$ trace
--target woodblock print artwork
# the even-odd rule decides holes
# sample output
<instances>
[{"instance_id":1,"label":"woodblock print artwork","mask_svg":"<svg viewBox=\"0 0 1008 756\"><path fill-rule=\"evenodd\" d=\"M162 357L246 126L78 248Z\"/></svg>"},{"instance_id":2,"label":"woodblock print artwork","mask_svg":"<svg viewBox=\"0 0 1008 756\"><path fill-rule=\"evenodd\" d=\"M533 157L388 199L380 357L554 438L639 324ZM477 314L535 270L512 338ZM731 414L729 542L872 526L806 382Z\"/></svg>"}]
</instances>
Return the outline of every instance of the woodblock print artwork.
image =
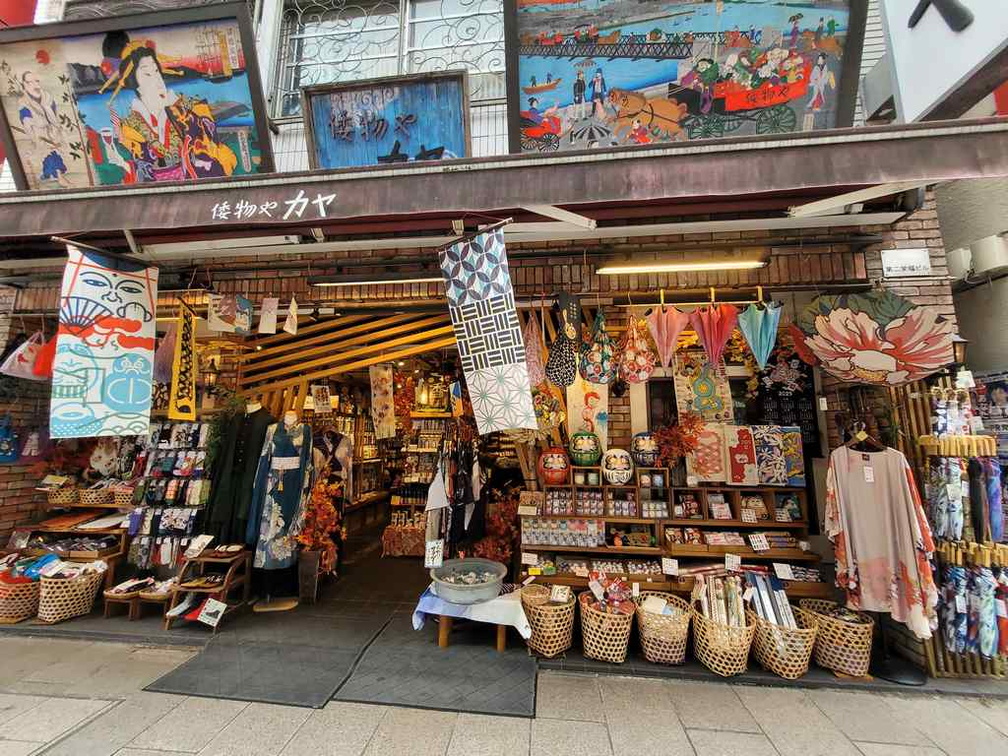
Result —
<instances>
[{"instance_id":1,"label":"woodblock print artwork","mask_svg":"<svg viewBox=\"0 0 1008 756\"><path fill-rule=\"evenodd\" d=\"M543 151L643 144L747 134L768 134L828 128L838 125L838 95L845 48L849 36L850 2L846 0L809 0L800 4L751 0L708 2L672 1L659 4L627 0L598 0L590 3L549 0L517 0L516 38L510 41L511 54L517 57L519 89L508 94L520 102L519 141L522 151Z\"/></svg>"},{"instance_id":2,"label":"woodblock print artwork","mask_svg":"<svg viewBox=\"0 0 1008 756\"><path fill-rule=\"evenodd\" d=\"M703 352L699 350L677 351L673 356L674 371L673 376L678 414L691 413L700 415L706 422L731 423L735 417L729 382L727 378L708 362Z\"/></svg>"},{"instance_id":3,"label":"woodblock print artwork","mask_svg":"<svg viewBox=\"0 0 1008 756\"><path fill-rule=\"evenodd\" d=\"M158 270L129 261L103 256L68 245L68 259L61 286L59 324L54 362L50 419L51 437L62 438L145 434L148 430L152 390Z\"/></svg>"},{"instance_id":4,"label":"woodblock print artwork","mask_svg":"<svg viewBox=\"0 0 1008 756\"><path fill-rule=\"evenodd\" d=\"M174 355L168 409L168 419L194 421L196 418L196 314L184 302L180 302Z\"/></svg>"},{"instance_id":5,"label":"woodblock print artwork","mask_svg":"<svg viewBox=\"0 0 1008 756\"><path fill-rule=\"evenodd\" d=\"M171 181L253 174L272 167L269 145L260 132L256 103L262 98L250 80L240 26L237 17L158 25L152 14L150 27L130 28L128 22L105 32L0 43L0 105L6 118L15 152L30 190Z\"/></svg>"},{"instance_id":6,"label":"woodblock print artwork","mask_svg":"<svg viewBox=\"0 0 1008 756\"><path fill-rule=\"evenodd\" d=\"M332 414L332 398L328 384L312 384L310 388L310 393L315 405L314 410L316 414Z\"/></svg>"},{"instance_id":7,"label":"woodblock print artwork","mask_svg":"<svg viewBox=\"0 0 1008 756\"><path fill-rule=\"evenodd\" d=\"M571 385L566 387L568 437L579 431L587 431L597 434L603 451L608 449L608 386L590 383L578 374Z\"/></svg>"},{"instance_id":8,"label":"woodblock print artwork","mask_svg":"<svg viewBox=\"0 0 1008 756\"><path fill-rule=\"evenodd\" d=\"M755 444L752 429L747 426L724 425L724 429L726 465L726 482L732 485L741 485L754 486L760 484L757 464Z\"/></svg>"},{"instance_id":9,"label":"woodblock print artwork","mask_svg":"<svg viewBox=\"0 0 1008 756\"><path fill-rule=\"evenodd\" d=\"M751 426L753 432L756 450L756 457L760 484L777 486L804 485L804 467L801 446L801 430L797 427L786 427L770 425Z\"/></svg>"},{"instance_id":10,"label":"woodblock print artwork","mask_svg":"<svg viewBox=\"0 0 1008 756\"><path fill-rule=\"evenodd\" d=\"M224 294L208 294L208 329L223 333L235 333L237 329L237 319L238 301L234 295Z\"/></svg>"}]
</instances>

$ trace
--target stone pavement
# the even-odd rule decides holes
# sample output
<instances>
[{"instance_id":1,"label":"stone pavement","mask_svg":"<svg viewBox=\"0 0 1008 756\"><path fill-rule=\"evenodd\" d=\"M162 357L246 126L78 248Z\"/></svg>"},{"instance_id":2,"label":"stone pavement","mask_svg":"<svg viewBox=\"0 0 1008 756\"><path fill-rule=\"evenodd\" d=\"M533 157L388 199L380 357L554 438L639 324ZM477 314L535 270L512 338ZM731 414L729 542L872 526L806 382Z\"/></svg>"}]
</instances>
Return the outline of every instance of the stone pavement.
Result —
<instances>
[{"instance_id":1,"label":"stone pavement","mask_svg":"<svg viewBox=\"0 0 1008 756\"><path fill-rule=\"evenodd\" d=\"M829 690L799 690L714 683L604 677L548 672L539 675L536 716L534 720L335 702L319 710L146 692L141 688L191 657L194 651L99 642L13 637L0 639L0 756L55 754L62 756L352 756L427 756L543 756L568 755L693 756L927 756L1008 753L1008 701Z\"/></svg>"}]
</instances>

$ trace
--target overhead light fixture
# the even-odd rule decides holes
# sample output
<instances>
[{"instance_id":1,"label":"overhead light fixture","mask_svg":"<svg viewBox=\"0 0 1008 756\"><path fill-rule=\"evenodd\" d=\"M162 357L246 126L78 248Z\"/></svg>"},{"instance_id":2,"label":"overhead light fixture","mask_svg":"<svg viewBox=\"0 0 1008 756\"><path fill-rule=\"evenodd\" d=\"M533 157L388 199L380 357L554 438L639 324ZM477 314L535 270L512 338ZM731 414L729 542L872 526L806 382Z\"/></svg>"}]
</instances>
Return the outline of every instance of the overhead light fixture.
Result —
<instances>
[{"instance_id":1,"label":"overhead light fixture","mask_svg":"<svg viewBox=\"0 0 1008 756\"><path fill-rule=\"evenodd\" d=\"M626 275L656 273L671 273L759 269L768 265L768 258L743 258L733 260L706 261L702 260L688 261L684 260L663 262L659 260L636 263L605 265L596 269L596 275Z\"/></svg>"},{"instance_id":2,"label":"overhead light fixture","mask_svg":"<svg viewBox=\"0 0 1008 756\"><path fill-rule=\"evenodd\" d=\"M443 282L443 278L439 275L435 276L421 272L407 275L393 273L389 274L379 273L342 275L309 276L308 280L309 286L328 287L363 286L393 284L431 283Z\"/></svg>"},{"instance_id":3,"label":"overhead light fixture","mask_svg":"<svg viewBox=\"0 0 1008 756\"><path fill-rule=\"evenodd\" d=\"M242 250L260 247L267 247L299 244L301 240L298 235L272 235L268 236L209 239L196 241L156 243L142 244L143 250L155 256L210 251L233 250Z\"/></svg>"}]
</instances>

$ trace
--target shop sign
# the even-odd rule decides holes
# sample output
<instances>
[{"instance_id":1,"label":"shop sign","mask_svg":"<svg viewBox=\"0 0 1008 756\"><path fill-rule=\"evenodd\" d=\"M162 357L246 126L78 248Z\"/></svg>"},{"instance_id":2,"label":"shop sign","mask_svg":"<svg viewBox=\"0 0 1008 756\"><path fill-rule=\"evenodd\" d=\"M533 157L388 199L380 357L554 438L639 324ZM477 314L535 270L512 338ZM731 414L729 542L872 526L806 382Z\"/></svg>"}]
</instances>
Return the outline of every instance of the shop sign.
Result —
<instances>
[{"instance_id":1,"label":"shop sign","mask_svg":"<svg viewBox=\"0 0 1008 756\"><path fill-rule=\"evenodd\" d=\"M885 250L881 252L883 271L883 277L888 278L921 277L931 276L932 272L929 249L925 248L913 248L909 249L899 249Z\"/></svg>"},{"instance_id":2,"label":"shop sign","mask_svg":"<svg viewBox=\"0 0 1008 756\"><path fill-rule=\"evenodd\" d=\"M259 219L295 220L316 218L323 219L328 217L330 207L336 198L336 193L323 194L315 191L314 196L300 188L296 195L290 194L276 200L270 200L260 203L240 198L233 203L229 201L217 201L208 207L209 221L225 221Z\"/></svg>"},{"instance_id":3,"label":"shop sign","mask_svg":"<svg viewBox=\"0 0 1008 756\"><path fill-rule=\"evenodd\" d=\"M461 158L470 156L468 81L466 72L461 70L391 77L348 83L332 83L307 87L302 90L302 106L310 167L315 170Z\"/></svg>"}]
</instances>

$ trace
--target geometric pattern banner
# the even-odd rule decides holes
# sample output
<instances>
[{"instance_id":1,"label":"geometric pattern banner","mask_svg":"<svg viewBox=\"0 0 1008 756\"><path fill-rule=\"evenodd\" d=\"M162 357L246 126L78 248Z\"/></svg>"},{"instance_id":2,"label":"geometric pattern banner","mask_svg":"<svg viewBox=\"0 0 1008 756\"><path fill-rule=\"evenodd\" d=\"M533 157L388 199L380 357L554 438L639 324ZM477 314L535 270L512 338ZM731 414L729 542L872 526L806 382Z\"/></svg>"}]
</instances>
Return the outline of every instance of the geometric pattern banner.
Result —
<instances>
[{"instance_id":1,"label":"geometric pattern banner","mask_svg":"<svg viewBox=\"0 0 1008 756\"><path fill-rule=\"evenodd\" d=\"M50 426L51 438L69 438L147 434L149 426L153 376L158 269L145 267L134 262L86 252L68 244L68 259L62 279L56 352L54 358Z\"/></svg>"},{"instance_id":2,"label":"geometric pattern banner","mask_svg":"<svg viewBox=\"0 0 1008 756\"><path fill-rule=\"evenodd\" d=\"M515 308L502 227L452 245L441 251L440 259L453 327L479 433L483 435L497 431L515 429L537 429L520 323Z\"/></svg>"},{"instance_id":3,"label":"geometric pattern banner","mask_svg":"<svg viewBox=\"0 0 1008 756\"><path fill-rule=\"evenodd\" d=\"M192 309L180 301L178 326L176 333L176 344L173 363L170 396L168 408L168 418L172 420L194 421L196 417L196 316Z\"/></svg>"}]
</instances>

